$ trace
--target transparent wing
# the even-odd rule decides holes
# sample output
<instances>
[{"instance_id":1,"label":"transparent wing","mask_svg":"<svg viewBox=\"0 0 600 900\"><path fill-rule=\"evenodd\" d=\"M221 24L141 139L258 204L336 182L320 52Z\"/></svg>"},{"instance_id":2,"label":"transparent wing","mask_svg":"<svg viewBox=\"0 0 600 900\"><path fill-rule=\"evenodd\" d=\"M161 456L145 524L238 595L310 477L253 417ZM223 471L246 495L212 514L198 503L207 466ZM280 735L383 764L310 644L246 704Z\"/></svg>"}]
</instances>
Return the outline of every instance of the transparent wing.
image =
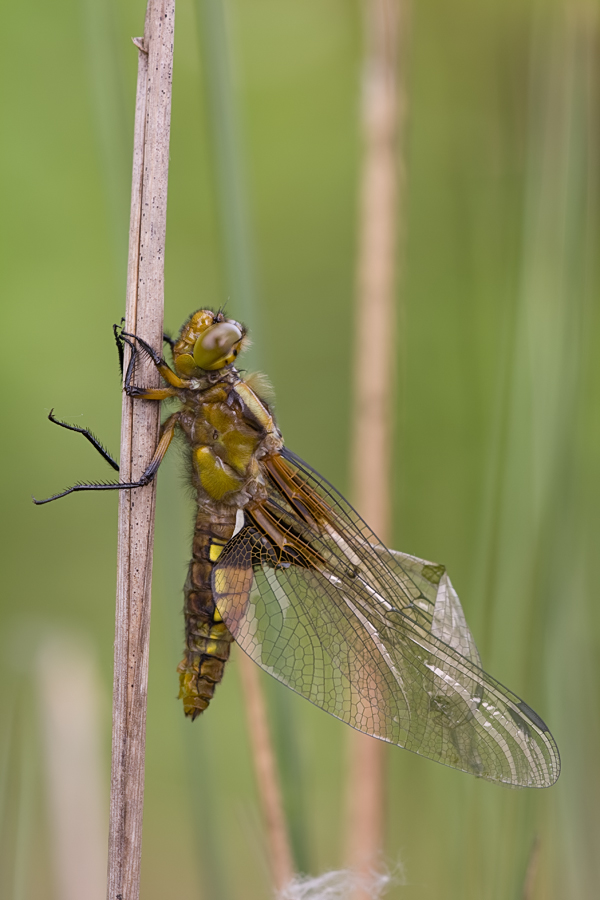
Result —
<instances>
[{"instance_id":1,"label":"transparent wing","mask_svg":"<svg viewBox=\"0 0 600 900\"><path fill-rule=\"evenodd\" d=\"M526 704L482 670L479 655L457 596L443 566L385 549L350 505L321 476L287 450L267 464L269 499L246 513L246 524L222 552L212 576L218 610L238 643L263 669L310 701L359 730L455 768L492 780L516 786L548 787L558 778L560 763L557 747L545 724Z\"/></svg>"}]
</instances>

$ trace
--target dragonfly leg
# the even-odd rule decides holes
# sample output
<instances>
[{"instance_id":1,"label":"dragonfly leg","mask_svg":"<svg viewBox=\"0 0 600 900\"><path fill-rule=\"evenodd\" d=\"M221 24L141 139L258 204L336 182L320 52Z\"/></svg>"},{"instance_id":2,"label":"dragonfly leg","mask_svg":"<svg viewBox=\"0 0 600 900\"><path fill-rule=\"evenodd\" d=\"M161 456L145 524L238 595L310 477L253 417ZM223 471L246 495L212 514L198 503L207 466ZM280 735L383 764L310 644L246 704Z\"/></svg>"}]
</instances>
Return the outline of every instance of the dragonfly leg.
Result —
<instances>
[{"instance_id":1,"label":"dragonfly leg","mask_svg":"<svg viewBox=\"0 0 600 900\"><path fill-rule=\"evenodd\" d=\"M124 340L121 336L121 332L123 329L124 318L122 318L119 325L113 323L113 332L118 352L121 375L123 377L124 361ZM168 344L172 354L174 349L176 341L167 333L163 333L163 342Z\"/></svg>"},{"instance_id":2,"label":"dragonfly leg","mask_svg":"<svg viewBox=\"0 0 600 900\"><path fill-rule=\"evenodd\" d=\"M163 333L163 342L168 344L172 354L174 349L176 342L169 334L165 333Z\"/></svg>"},{"instance_id":3,"label":"dragonfly leg","mask_svg":"<svg viewBox=\"0 0 600 900\"><path fill-rule=\"evenodd\" d=\"M40 501L33 498L34 505L42 505L75 492L86 491L129 490L147 485L152 481L171 443L180 415L179 413L174 413L163 423L158 444L152 459L148 466L138 481L132 482L106 483L79 483L59 493Z\"/></svg>"},{"instance_id":4,"label":"dragonfly leg","mask_svg":"<svg viewBox=\"0 0 600 900\"><path fill-rule=\"evenodd\" d=\"M133 341L129 340L129 336L124 336L124 333L118 331L119 326L115 325L113 327L117 344L120 348L120 354L122 353L123 345L127 343L131 350L131 354L124 380L124 389L128 396L137 399L141 399L159 401L164 400L178 396L178 389L172 386L165 388L148 389L135 385L131 383L136 359L138 354L138 350Z\"/></svg>"},{"instance_id":5,"label":"dragonfly leg","mask_svg":"<svg viewBox=\"0 0 600 900\"><path fill-rule=\"evenodd\" d=\"M130 385L126 390L127 395L133 398L158 401L166 400L178 396L178 389L170 387L166 388L148 389L133 385Z\"/></svg>"},{"instance_id":6,"label":"dragonfly leg","mask_svg":"<svg viewBox=\"0 0 600 900\"><path fill-rule=\"evenodd\" d=\"M181 389L188 387L188 382L180 378L168 365L162 356L161 356L146 342L136 335L121 331L121 339L127 342L132 348L132 359L128 368L128 374L130 373L131 365L135 355L133 351L133 346L132 341L136 341L153 362L160 374L172 387Z\"/></svg>"},{"instance_id":7,"label":"dragonfly leg","mask_svg":"<svg viewBox=\"0 0 600 900\"><path fill-rule=\"evenodd\" d=\"M124 362L124 350L123 341L121 337L119 329L122 330L125 319L122 317L120 325L113 324L113 333L118 352L119 364L122 379L123 376Z\"/></svg>"},{"instance_id":8,"label":"dragonfly leg","mask_svg":"<svg viewBox=\"0 0 600 900\"><path fill-rule=\"evenodd\" d=\"M88 429L75 426L67 423L54 417L52 408L48 416L50 422L71 431L82 434L92 445L103 458L117 471L119 471L119 466L112 456L93 433Z\"/></svg>"}]
</instances>

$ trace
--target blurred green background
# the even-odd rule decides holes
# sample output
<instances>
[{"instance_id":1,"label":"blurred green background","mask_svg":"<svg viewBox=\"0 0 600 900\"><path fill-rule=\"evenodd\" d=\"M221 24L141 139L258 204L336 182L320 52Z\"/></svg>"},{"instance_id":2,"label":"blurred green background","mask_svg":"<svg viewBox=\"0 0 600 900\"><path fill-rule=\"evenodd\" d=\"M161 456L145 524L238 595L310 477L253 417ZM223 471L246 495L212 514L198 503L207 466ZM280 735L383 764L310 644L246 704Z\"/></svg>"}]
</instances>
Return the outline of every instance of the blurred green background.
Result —
<instances>
[{"instance_id":1,"label":"blurred green background","mask_svg":"<svg viewBox=\"0 0 600 900\"><path fill-rule=\"evenodd\" d=\"M404 865L406 884L390 890L390 898L462 900L582 900L596 895L600 879L600 674L598 593L600 404L598 228L600 16L592 0L413 0L407 44L406 190L402 213L405 233L399 311L394 547L447 564L488 670L527 700L548 721L562 751L563 775L549 791L509 791L388 747L388 835L383 860ZM36 0L5 6L3 17L1 186L3 371L2 514L0 629L0 895L11 900L59 900L47 779L39 649L50 632L81 642L97 667L106 806L108 799L117 504L115 495L77 495L40 509L30 503L75 481L111 474L84 441L49 425L46 413L92 428L116 453L120 419L119 375L110 325L123 315L136 54L129 37L143 31L144 0ZM345 492L348 482L362 35L361 5L349 0L226 0L224 9L211 0L177 0L166 278L166 326L174 332L192 309L229 300L229 313L240 316L253 291L258 332L256 354L276 389L278 418L288 444ZM174 453L159 476L150 678L142 898L252 900L269 896L265 841L249 755L238 669L234 660L208 714L190 726L175 699L182 640L181 604L192 522L190 503ZM265 677L298 867L314 874L343 864L348 729ZM229 118L215 114L214 76L219 64L232 76ZM239 195L244 198L247 241L238 252L230 227ZM234 123L235 154L223 157L223 132ZM236 258L253 274L252 285L241 283Z\"/></svg>"}]
</instances>

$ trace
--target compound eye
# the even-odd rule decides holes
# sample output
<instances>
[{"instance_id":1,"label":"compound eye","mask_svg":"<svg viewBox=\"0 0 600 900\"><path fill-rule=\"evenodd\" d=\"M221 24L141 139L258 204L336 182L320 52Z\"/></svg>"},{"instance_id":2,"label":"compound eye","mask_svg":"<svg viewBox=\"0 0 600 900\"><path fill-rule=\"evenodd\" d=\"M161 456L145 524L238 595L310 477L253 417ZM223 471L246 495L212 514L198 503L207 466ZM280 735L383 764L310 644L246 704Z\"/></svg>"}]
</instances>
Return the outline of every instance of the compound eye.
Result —
<instances>
[{"instance_id":1,"label":"compound eye","mask_svg":"<svg viewBox=\"0 0 600 900\"><path fill-rule=\"evenodd\" d=\"M196 341L193 354L194 360L198 367L205 370L211 370L221 368L226 362L231 353L233 348L242 338L242 333L237 326L229 322L220 322L208 328Z\"/></svg>"}]
</instances>

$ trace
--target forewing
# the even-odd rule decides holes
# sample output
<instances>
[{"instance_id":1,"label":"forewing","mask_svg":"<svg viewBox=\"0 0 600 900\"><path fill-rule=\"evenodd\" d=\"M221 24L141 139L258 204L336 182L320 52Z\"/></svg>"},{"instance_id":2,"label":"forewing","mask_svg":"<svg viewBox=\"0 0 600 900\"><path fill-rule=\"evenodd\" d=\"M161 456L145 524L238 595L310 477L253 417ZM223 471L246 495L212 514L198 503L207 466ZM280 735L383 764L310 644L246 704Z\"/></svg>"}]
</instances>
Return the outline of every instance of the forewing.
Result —
<instances>
[{"instance_id":1,"label":"forewing","mask_svg":"<svg viewBox=\"0 0 600 900\"><path fill-rule=\"evenodd\" d=\"M213 573L218 610L240 646L266 671L317 705L361 731L480 777L517 786L549 786L559 775L559 758L555 743L542 720L517 697L484 672L459 601L443 566L385 549L349 504L324 479L286 450L271 481L271 497L264 507L246 516L246 525L226 546Z\"/></svg>"}]
</instances>

